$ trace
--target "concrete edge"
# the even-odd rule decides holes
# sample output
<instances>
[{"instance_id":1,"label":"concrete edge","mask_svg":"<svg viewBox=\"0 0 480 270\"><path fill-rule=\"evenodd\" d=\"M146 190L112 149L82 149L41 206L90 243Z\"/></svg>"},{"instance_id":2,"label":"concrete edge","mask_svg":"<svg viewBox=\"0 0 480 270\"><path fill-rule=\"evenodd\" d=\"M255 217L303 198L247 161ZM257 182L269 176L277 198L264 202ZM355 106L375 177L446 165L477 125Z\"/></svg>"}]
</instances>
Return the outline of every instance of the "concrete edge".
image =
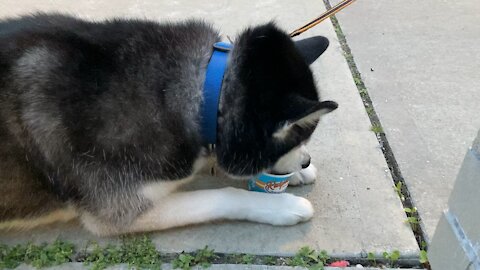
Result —
<instances>
[{"instance_id":1,"label":"concrete edge","mask_svg":"<svg viewBox=\"0 0 480 270\"><path fill-rule=\"evenodd\" d=\"M209 269L218 270L303 270L309 268L301 267L279 266L257 265L235 264L216 264L206 268L200 266L196 266L191 268L193 270ZM68 269L77 270L90 269L82 263L68 263L52 267L46 268L43 269L55 270ZM325 267L324 270L338 270L342 269L349 270L357 269L372 270L393 270L393 268L381 268L359 267L351 266L353 267ZM125 270L130 269L127 264L118 264L120 265L112 266L105 269L112 270ZM32 266L23 264L16 268L19 269L32 270L37 269ZM172 264L162 264L160 269L165 270L174 270ZM404 270L415 270L412 268L401 268ZM417 267L416 270L420 270Z\"/></svg>"}]
</instances>

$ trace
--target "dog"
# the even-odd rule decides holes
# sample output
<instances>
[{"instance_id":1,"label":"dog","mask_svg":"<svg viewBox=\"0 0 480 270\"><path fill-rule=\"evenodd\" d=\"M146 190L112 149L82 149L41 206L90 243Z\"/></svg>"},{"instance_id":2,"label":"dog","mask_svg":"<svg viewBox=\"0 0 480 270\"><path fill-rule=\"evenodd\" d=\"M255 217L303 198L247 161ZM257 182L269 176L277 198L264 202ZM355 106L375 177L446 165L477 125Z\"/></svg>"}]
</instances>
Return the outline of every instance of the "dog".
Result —
<instances>
[{"instance_id":1,"label":"dog","mask_svg":"<svg viewBox=\"0 0 480 270\"><path fill-rule=\"evenodd\" d=\"M322 116L336 109L338 104L333 101L321 101L309 66L328 48L328 39L318 36L294 42L289 35L271 22L246 29L237 36L229 52L221 83L218 107L212 108L216 114L214 148L202 135L202 111L206 73L214 49L213 44L220 41L220 35L210 24L195 19L176 23L161 23L145 20L114 19L101 22L90 22L63 14L37 14L0 21L0 222L1 229L27 229L60 220L68 220L78 217L87 230L101 236L160 230L218 220L245 220L276 225L292 225L309 220L315 211L307 199L286 193L274 195L232 188L179 192L176 188L189 181L201 170L208 158L214 157L220 169L234 179L248 179L263 172L296 173L290 180L291 185L314 182L316 173L305 146Z\"/></svg>"}]
</instances>

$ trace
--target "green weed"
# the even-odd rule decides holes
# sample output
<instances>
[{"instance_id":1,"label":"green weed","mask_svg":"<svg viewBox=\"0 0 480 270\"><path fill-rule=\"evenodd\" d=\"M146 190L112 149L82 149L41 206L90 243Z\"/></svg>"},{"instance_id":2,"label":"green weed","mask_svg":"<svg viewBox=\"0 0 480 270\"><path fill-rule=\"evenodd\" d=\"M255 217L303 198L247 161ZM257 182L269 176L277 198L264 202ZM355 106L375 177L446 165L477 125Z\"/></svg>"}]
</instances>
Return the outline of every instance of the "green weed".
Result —
<instances>
[{"instance_id":1,"label":"green weed","mask_svg":"<svg viewBox=\"0 0 480 270\"><path fill-rule=\"evenodd\" d=\"M380 124L376 123L374 123L371 128L371 132L372 131L377 134L383 133L384 132Z\"/></svg>"},{"instance_id":2,"label":"green weed","mask_svg":"<svg viewBox=\"0 0 480 270\"><path fill-rule=\"evenodd\" d=\"M373 107L369 106L371 107L367 107L366 110L367 114L370 116L372 116L374 114L374 110Z\"/></svg>"},{"instance_id":3,"label":"green weed","mask_svg":"<svg viewBox=\"0 0 480 270\"><path fill-rule=\"evenodd\" d=\"M428 258L427 251L425 250L420 250L419 259L420 263L424 264L428 263Z\"/></svg>"},{"instance_id":4,"label":"green weed","mask_svg":"<svg viewBox=\"0 0 480 270\"><path fill-rule=\"evenodd\" d=\"M287 265L292 266L297 266L306 267L310 269L320 270L324 269L324 267L327 263L330 258L326 251L317 252L309 247L305 246L300 249L294 257L287 260Z\"/></svg>"},{"instance_id":5,"label":"green weed","mask_svg":"<svg viewBox=\"0 0 480 270\"><path fill-rule=\"evenodd\" d=\"M399 260L400 256L400 252L397 250L392 251L392 253L384 252L383 251L383 255L384 259L388 261L390 265L390 266L394 266L395 263Z\"/></svg>"},{"instance_id":6,"label":"green weed","mask_svg":"<svg viewBox=\"0 0 480 270\"><path fill-rule=\"evenodd\" d=\"M194 264L194 259L195 259L192 255L188 254L183 254L182 252L177 258L173 260L172 264L174 269L181 268L179 269L187 270L191 269L192 266L196 264Z\"/></svg>"},{"instance_id":7,"label":"green weed","mask_svg":"<svg viewBox=\"0 0 480 270\"><path fill-rule=\"evenodd\" d=\"M110 244L104 247L102 247L95 243L91 244L93 246L93 250L88 254L86 256L83 263L95 270L100 270L110 266L123 263L127 264L129 268L142 269L161 269L161 261L160 256L151 240L146 236L142 237L126 237L122 239L122 244L119 246L112 245Z\"/></svg>"},{"instance_id":8,"label":"green weed","mask_svg":"<svg viewBox=\"0 0 480 270\"><path fill-rule=\"evenodd\" d=\"M398 181L394 187L395 190L397 194L400 198L402 202L405 201L405 197L402 192L402 182Z\"/></svg>"},{"instance_id":9,"label":"green weed","mask_svg":"<svg viewBox=\"0 0 480 270\"><path fill-rule=\"evenodd\" d=\"M277 259L274 257L271 256L267 256L263 258L263 263L267 265L276 265L277 263Z\"/></svg>"},{"instance_id":10,"label":"green weed","mask_svg":"<svg viewBox=\"0 0 480 270\"><path fill-rule=\"evenodd\" d=\"M405 213L406 211L407 217L406 222L410 224L412 228L412 230L416 231L418 228L419 220L416 215L417 211L416 207L412 207L414 208L404 208Z\"/></svg>"},{"instance_id":11,"label":"green weed","mask_svg":"<svg viewBox=\"0 0 480 270\"><path fill-rule=\"evenodd\" d=\"M38 268L53 266L65 263L71 261L74 250L74 244L68 243L58 240L57 239L54 243L37 245L33 244L21 245L17 245L13 247L9 247L5 245L0 246L0 269L9 268L15 268L22 263L26 263Z\"/></svg>"},{"instance_id":12,"label":"green weed","mask_svg":"<svg viewBox=\"0 0 480 270\"><path fill-rule=\"evenodd\" d=\"M374 266L378 265L377 264L375 255L371 252L369 252L367 256L367 260L371 262L373 265Z\"/></svg>"},{"instance_id":13,"label":"green weed","mask_svg":"<svg viewBox=\"0 0 480 270\"><path fill-rule=\"evenodd\" d=\"M197 250L193 255L184 253L180 254L177 258L173 260L172 264L174 268L178 268L186 270L191 269L192 266L199 265L203 267L203 268L207 268L211 266L212 261L217 257L215 254L213 249L209 249L207 245L202 249Z\"/></svg>"}]
</instances>

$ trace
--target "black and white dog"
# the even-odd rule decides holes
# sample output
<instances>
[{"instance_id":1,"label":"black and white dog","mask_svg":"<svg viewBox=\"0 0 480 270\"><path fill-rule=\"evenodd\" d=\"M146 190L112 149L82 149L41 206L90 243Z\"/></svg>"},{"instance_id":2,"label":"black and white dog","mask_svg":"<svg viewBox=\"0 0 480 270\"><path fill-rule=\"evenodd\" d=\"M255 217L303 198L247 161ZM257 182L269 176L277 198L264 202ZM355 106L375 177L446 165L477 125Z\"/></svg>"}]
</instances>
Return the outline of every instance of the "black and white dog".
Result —
<instances>
[{"instance_id":1,"label":"black and white dog","mask_svg":"<svg viewBox=\"0 0 480 270\"><path fill-rule=\"evenodd\" d=\"M217 114L216 146L211 154L201 133L201 108L203 104L203 86L214 43L220 40L219 34L208 24L198 21L165 24L138 20L114 20L102 22L90 22L57 14L39 14L0 22L0 222L0 228L28 228L61 219L79 218L87 229L100 235L157 230L221 219L232 220L246 220L277 225L290 225L310 219L314 212L309 200L289 194L272 195L231 188L178 192L177 187L192 178L210 155L215 156L219 167L232 177L245 179L262 172L274 171L279 173L298 172L291 180L291 184L310 183L315 179L315 167L302 170L311 160L304 146L316 127L320 116L337 108L334 101L320 101L309 65L329 46L327 38L317 37L295 42L284 32L271 23L247 29L236 38L229 56L223 80Z\"/></svg>"}]
</instances>

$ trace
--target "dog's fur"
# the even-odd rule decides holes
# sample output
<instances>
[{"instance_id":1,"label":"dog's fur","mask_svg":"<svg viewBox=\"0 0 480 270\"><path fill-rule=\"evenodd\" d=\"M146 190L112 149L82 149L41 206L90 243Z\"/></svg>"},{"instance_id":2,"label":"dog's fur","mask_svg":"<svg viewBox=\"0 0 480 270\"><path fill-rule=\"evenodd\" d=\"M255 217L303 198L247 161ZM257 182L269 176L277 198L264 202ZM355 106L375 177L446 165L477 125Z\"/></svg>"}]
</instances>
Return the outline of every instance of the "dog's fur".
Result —
<instances>
[{"instance_id":1,"label":"dog's fur","mask_svg":"<svg viewBox=\"0 0 480 270\"><path fill-rule=\"evenodd\" d=\"M200 133L200 108L202 104L202 90L207 65L212 52L212 45L221 38L209 24L198 21L170 24L136 20L114 20L95 23L57 14L39 14L0 22L0 220L5 228L21 226L20 219L37 218L29 227L44 224L55 218L68 219L78 215L87 229L101 235L157 230L220 219L241 219L278 225L289 225L308 220L314 212L308 200L288 194L270 195L231 188L188 192L175 192L178 186L192 178L210 154L215 156L220 168L233 177L245 179L264 171L291 172L300 170L310 159L303 146L311 135L321 115L335 109L338 105L331 101L320 102L309 65L328 47L328 39L318 37L295 44L288 35L271 23L245 30L237 37L228 62L220 97L216 149L209 153ZM291 183L312 182L315 176L315 169L311 166L294 177ZM75 210L75 215L63 209L67 206Z\"/></svg>"}]
</instances>

